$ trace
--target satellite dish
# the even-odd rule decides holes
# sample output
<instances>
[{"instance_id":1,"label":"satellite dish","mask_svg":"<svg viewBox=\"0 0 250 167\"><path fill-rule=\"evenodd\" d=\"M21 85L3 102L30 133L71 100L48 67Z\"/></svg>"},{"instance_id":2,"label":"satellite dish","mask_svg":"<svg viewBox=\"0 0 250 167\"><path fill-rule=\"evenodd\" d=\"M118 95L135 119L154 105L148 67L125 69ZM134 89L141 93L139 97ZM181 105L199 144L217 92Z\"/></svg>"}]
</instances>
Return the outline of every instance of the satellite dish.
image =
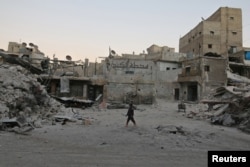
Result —
<instances>
[{"instance_id":1,"label":"satellite dish","mask_svg":"<svg viewBox=\"0 0 250 167\"><path fill-rule=\"evenodd\" d=\"M29 46L32 47L35 45L33 43L29 43Z\"/></svg>"},{"instance_id":2,"label":"satellite dish","mask_svg":"<svg viewBox=\"0 0 250 167\"><path fill-rule=\"evenodd\" d=\"M69 55L67 55L66 58L69 62L70 61L72 60L72 57Z\"/></svg>"},{"instance_id":3,"label":"satellite dish","mask_svg":"<svg viewBox=\"0 0 250 167\"><path fill-rule=\"evenodd\" d=\"M26 47L28 45L24 42L23 41L22 46Z\"/></svg>"},{"instance_id":4,"label":"satellite dish","mask_svg":"<svg viewBox=\"0 0 250 167\"><path fill-rule=\"evenodd\" d=\"M115 55L117 53L113 50L111 50L111 55Z\"/></svg>"}]
</instances>

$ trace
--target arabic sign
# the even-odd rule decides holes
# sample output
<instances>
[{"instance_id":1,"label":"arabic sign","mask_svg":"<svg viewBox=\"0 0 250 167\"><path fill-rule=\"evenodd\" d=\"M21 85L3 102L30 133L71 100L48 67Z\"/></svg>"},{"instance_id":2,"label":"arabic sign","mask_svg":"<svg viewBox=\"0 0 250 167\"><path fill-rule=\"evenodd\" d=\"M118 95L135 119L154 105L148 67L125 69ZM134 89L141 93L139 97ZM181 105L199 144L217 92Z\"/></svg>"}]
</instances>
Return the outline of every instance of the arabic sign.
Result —
<instances>
[{"instance_id":1,"label":"arabic sign","mask_svg":"<svg viewBox=\"0 0 250 167\"><path fill-rule=\"evenodd\" d=\"M135 68L148 69L148 63L147 65L136 63L135 62L135 61L128 63L130 62L123 62L125 61L118 63L113 63L110 65L114 68Z\"/></svg>"}]
</instances>

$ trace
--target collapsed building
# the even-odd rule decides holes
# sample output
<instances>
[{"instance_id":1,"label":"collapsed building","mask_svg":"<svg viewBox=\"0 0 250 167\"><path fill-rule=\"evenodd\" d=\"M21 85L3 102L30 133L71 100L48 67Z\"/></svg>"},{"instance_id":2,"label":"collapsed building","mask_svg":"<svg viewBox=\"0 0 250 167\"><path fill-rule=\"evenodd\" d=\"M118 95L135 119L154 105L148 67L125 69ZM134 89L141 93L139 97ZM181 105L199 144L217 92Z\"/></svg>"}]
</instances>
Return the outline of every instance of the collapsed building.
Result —
<instances>
[{"instance_id":1,"label":"collapsed building","mask_svg":"<svg viewBox=\"0 0 250 167\"><path fill-rule=\"evenodd\" d=\"M54 120L54 115L67 112L67 110L62 104L58 102L54 99L49 96L47 92L45 87L39 82L37 80L38 75L32 73L28 70L18 65L9 64L5 63L1 63L0 66L0 130L8 130L13 131L17 133L24 133L34 128L38 128L42 126L42 124L46 123L51 125Z\"/></svg>"}]
</instances>

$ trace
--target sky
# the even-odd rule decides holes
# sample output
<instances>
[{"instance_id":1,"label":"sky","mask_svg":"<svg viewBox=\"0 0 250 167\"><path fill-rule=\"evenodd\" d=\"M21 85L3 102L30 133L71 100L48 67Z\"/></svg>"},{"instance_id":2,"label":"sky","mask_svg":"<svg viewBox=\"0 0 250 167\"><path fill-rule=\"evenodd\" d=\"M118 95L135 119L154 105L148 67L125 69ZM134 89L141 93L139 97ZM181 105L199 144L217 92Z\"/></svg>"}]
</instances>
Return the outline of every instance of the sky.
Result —
<instances>
[{"instance_id":1,"label":"sky","mask_svg":"<svg viewBox=\"0 0 250 167\"><path fill-rule=\"evenodd\" d=\"M153 44L175 48L176 53L179 51L179 39L187 33L202 21L201 17L206 18L215 12L219 7L233 7L242 9L243 25L243 46L250 47L250 0L0 0L0 49L7 50L9 41L20 42L33 43L39 46L39 49L52 59L53 55L61 60L65 60L67 55L70 55L74 61L88 59L93 62L99 61L108 56L110 48L120 55L124 53L131 53L140 54Z\"/></svg>"}]
</instances>

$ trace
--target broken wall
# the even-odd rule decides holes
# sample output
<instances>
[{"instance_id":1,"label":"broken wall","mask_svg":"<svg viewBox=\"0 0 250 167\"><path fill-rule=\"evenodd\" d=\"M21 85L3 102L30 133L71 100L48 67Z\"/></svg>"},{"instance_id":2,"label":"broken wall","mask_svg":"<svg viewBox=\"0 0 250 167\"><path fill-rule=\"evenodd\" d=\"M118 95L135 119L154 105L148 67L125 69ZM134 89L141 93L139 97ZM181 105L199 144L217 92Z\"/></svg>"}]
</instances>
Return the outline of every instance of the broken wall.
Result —
<instances>
[{"instance_id":1,"label":"broken wall","mask_svg":"<svg viewBox=\"0 0 250 167\"><path fill-rule=\"evenodd\" d=\"M227 81L226 71L227 65L226 58L210 57L201 56L203 57L198 57L193 59L189 59L185 61L183 61L182 73L178 76L178 80L181 84L181 97L185 100L195 99L197 98L192 98L192 96L197 96L198 101L208 94L211 90L211 89L225 85Z\"/></svg>"},{"instance_id":2,"label":"broken wall","mask_svg":"<svg viewBox=\"0 0 250 167\"><path fill-rule=\"evenodd\" d=\"M222 58L213 58L205 57L203 58L202 59L201 69L202 73L202 83L201 96L205 96L211 92L211 89L217 88L218 87L225 86L227 82L227 76L226 72L227 64L226 59Z\"/></svg>"}]
</instances>

